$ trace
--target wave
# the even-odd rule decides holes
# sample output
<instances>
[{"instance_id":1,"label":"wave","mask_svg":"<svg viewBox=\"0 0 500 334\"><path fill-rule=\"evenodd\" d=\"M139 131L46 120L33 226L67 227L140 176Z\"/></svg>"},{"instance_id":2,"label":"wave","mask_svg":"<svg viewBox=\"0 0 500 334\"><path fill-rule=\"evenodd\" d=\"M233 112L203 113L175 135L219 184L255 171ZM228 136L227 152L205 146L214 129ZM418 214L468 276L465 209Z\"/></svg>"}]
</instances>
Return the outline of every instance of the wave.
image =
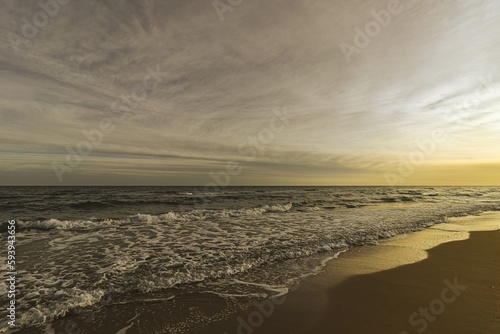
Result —
<instances>
[{"instance_id":1,"label":"wave","mask_svg":"<svg viewBox=\"0 0 500 334\"><path fill-rule=\"evenodd\" d=\"M51 230L55 229L64 230L89 230L128 225L133 224L153 224L171 222L200 221L207 220L234 217L261 215L267 213L277 213L290 211L293 206L292 202L284 204L265 205L249 208L222 210L195 210L188 212L175 212L171 211L164 214L157 215L143 214L139 213L128 217L124 219L100 219L78 220L61 220L53 218L41 221L19 221L18 226L21 230L26 229Z\"/></svg>"},{"instance_id":2,"label":"wave","mask_svg":"<svg viewBox=\"0 0 500 334\"><path fill-rule=\"evenodd\" d=\"M259 283L246 281L241 276L269 265L277 264L292 260L303 259L323 253L328 254L333 251L337 254L355 246L377 244L381 239L385 239L401 234L419 230L445 220L444 216L433 221L427 220L414 225L402 227L384 227L374 225L358 230L349 228L334 235L321 234L311 239L305 234L301 241L290 235L288 240L269 239L270 243L265 243L250 252L236 248L228 250L221 249L213 252L201 249L195 253L189 249L192 264L176 262L169 263L170 259L155 251L154 261L141 254L151 254L138 252L137 257L125 256L121 250L106 254L109 265L101 265L95 273L102 278L92 284L93 288L61 288L64 278L57 282L52 280L48 285L49 292L58 298L37 305L24 312L18 323L23 326L31 326L47 322L65 315L72 310L79 309L97 304L114 294L126 294L138 292L145 294L188 285L195 287L199 283L201 291L216 293L222 296L251 296L256 294L254 288L232 287L236 292L228 292L229 284L226 280L242 285L259 286L266 291L260 293L281 295L287 291L286 284ZM234 210L221 210L212 214L220 215L224 214L255 215L270 212L281 212L291 209L292 204L267 206L258 208ZM149 224L166 220L181 221L188 218L185 214L169 213L160 216L137 215L130 218ZM185 229L173 226L170 230L178 240L178 245L185 244ZM74 226L75 222L66 223L55 220L49 220L51 228L66 228L67 223ZM312 272L309 268L305 273L298 273L293 277L308 275ZM242 243L245 233L233 236ZM40 276L39 279L47 284L51 280ZM163 239L157 239L158 243L164 246ZM80 263L71 263L73 265L79 268ZM66 263L65 270L71 270ZM280 275L284 275L284 271L280 269ZM111 232L105 232L111 238ZM214 244L212 250L219 247ZM234 258L227 258L230 253ZM55 254L54 249L49 254ZM83 239L74 240L87 240L79 234Z\"/></svg>"},{"instance_id":3,"label":"wave","mask_svg":"<svg viewBox=\"0 0 500 334\"><path fill-rule=\"evenodd\" d=\"M176 201L171 199L163 201L153 200L142 200L133 199L129 200L121 200L99 201L90 200L88 201L81 201L67 205L71 208L76 209L99 209L126 205L127 206L133 206L156 205L180 205L181 203L180 201Z\"/></svg>"},{"instance_id":4,"label":"wave","mask_svg":"<svg viewBox=\"0 0 500 334\"><path fill-rule=\"evenodd\" d=\"M44 306L38 305L22 313L17 322L17 326L24 327L38 325L42 323L49 322L55 319L66 315L72 310L94 305L98 303L105 296L105 292L101 290L86 291L75 288L64 291L57 291L54 298L58 298L58 301L53 303L49 306Z\"/></svg>"},{"instance_id":5,"label":"wave","mask_svg":"<svg viewBox=\"0 0 500 334\"><path fill-rule=\"evenodd\" d=\"M380 198L380 201L385 203L400 202L413 202L417 201L415 199L415 197L403 196L392 197L388 196L389 197L384 197ZM417 198L421 198L419 195Z\"/></svg>"}]
</instances>

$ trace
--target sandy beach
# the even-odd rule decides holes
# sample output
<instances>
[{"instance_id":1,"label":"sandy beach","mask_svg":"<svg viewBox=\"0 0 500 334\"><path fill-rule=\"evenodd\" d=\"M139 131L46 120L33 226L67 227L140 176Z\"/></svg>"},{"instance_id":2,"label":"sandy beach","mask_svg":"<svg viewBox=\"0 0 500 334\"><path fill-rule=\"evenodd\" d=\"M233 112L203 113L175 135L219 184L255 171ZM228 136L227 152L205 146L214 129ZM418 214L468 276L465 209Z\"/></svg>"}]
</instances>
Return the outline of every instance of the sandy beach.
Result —
<instances>
[{"instance_id":1,"label":"sandy beach","mask_svg":"<svg viewBox=\"0 0 500 334\"><path fill-rule=\"evenodd\" d=\"M498 267L500 252L498 245L500 231L476 231L469 234L468 230L492 230L500 221L500 216L494 212L477 217L456 219L450 224L444 224L401 238L396 238L373 247L364 247L344 253L339 259L331 261L323 273L305 280L296 290L281 298L278 302L260 301L248 309L223 321L199 329L193 333L393 333L401 334L416 333L500 333L500 271Z\"/></svg>"},{"instance_id":2,"label":"sandy beach","mask_svg":"<svg viewBox=\"0 0 500 334\"><path fill-rule=\"evenodd\" d=\"M22 333L144 333L247 334L261 333L278 334L340 333L393 333L397 334L420 333L500 333L500 272L498 266L500 255L498 244L500 237L500 213L491 212L480 215L449 219L448 223L438 224L425 230L388 239L376 245L353 248L328 262L322 273L304 279L287 294L271 300L227 299L204 293L192 294L179 292L174 299L109 305L97 312L72 314L41 327L21 330Z\"/></svg>"}]
</instances>

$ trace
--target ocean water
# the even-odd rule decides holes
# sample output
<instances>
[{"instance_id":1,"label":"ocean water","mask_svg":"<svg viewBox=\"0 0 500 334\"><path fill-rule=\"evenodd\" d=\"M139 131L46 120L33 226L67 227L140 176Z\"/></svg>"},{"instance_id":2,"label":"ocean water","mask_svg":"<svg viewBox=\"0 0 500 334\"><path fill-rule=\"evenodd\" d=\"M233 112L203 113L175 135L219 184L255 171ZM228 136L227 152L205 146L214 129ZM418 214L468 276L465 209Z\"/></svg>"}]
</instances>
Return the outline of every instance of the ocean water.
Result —
<instances>
[{"instance_id":1,"label":"ocean water","mask_svg":"<svg viewBox=\"0 0 500 334\"><path fill-rule=\"evenodd\" d=\"M17 222L17 324L27 327L35 326L83 309L95 309L107 305L133 303L139 300L170 300L180 293L212 293L226 298L269 297L283 294L300 279L320 271L326 261L353 247L376 243L382 239L423 229L438 223L446 223L448 217L472 215L485 211L500 210L500 188L488 187L231 187L209 193L195 187L2 187L0 191L0 206L3 222L14 218ZM0 306L8 303L4 274L0 287ZM0 331L6 331L6 307L0 307ZM6 247L2 248L0 261L6 263ZM1 226L2 234L5 238L5 225Z\"/></svg>"}]
</instances>

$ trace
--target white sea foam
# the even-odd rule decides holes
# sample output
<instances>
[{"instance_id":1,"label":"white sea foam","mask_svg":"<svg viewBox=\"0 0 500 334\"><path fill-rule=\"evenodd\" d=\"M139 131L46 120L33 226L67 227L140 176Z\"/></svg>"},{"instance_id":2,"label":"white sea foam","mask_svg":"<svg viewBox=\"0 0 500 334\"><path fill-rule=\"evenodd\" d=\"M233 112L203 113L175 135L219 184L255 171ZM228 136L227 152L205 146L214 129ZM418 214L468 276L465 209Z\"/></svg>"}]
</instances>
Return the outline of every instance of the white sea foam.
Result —
<instances>
[{"instance_id":1,"label":"white sea foam","mask_svg":"<svg viewBox=\"0 0 500 334\"><path fill-rule=\"evenodd\" d=\"M100 290L96 290L89 292L74 288L63 291L58 291L53 295L58 299L45 305L36 305L36 307L32 307L26 311L22 312L20 317L17 322L19 326L28 326L43 323L64 315L70 310L76 308L89 306L98 302L104 295L104 291Z\"/></svg>"},{"instance_id":2,"label":"white sea foam","mask_svg":"<svg viewBox=\"0 0 500 334\"><path fill-rule=\"evenodd\" d=\"M186 213L176 212L169 212L159 215L144 214L140 213L121 220L108 219L102 220L93 219L89 220L65 220L51 219L40 221L19 221L18 224L22 229L32 229L49 230L53 229L66 230L91 229L99 229L107 227L119 226L137 223L150 224L172 222L195 221L199 221L232 217L250 216L255 215L260 215L271 212L287 212L293 207L292 203L267 205L257 207L227 210L195 210Z\"/></svg>"}]
</instances>

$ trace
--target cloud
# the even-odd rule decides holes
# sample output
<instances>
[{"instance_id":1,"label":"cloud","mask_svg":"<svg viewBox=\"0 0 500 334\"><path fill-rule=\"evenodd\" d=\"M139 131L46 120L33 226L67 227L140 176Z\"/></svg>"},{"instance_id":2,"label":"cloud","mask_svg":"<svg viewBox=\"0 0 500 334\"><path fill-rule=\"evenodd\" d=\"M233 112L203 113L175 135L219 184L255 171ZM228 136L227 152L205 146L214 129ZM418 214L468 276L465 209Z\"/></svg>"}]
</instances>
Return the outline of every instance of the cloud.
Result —
<instances>
[{"instance_id":1,"label":"cloud","mask_svg":"<svg viewBox=\"0 0 500 334\"><path fill-rule=\"evenodd\" d=\"M249 184L274 183L345 182L384 183L383 173L397 165L399 157L415 147L415 142L427 138L437 129L449 129L450 141L439 147L428 161L453 164L458 160L478 161L499 154L499 147L490 144L499 140L498 100L500 96L498 58L500 47L494 38L500 31L497 15L500 4L494 0L469 3L447 2L421 2L413 6L402 0L405 9L348 63L339 47L340 42L353 43L354 29L374 19L371 12L387 9L387 1L245 1L226 14L222 23L211 2L187 1L131 1L69 1L31 38L20 44L16 55L9 39L9 32L23 37L23 17L30 21L41 8L37 2L2 1L0 12L0 170L4 175L0 182L12 184L30 183L59 184L51 166L53 162L64 163L68 146L75 147L84 137L82 131L98 128L101 119L110 118L116 127L71 174L64 184L101 183L111 174L123 175L112 182L179 184L202 184L209 181L208 172L219 168L229 161L237 161L247 167L238 182ZM270 125L274 109L286 107L291 116L288 126L260 149L256 158L250 164L239 152L238 146ZM149 70L158 66L165 74L162 81L125 120L111 108L113 101L133 92L135 86L142 83ZM455 106L469 100L480 85L488 94L462 123L474 125L466 128L451 127L448 115L457 113Z\"/></svg>"}]
</instances>

